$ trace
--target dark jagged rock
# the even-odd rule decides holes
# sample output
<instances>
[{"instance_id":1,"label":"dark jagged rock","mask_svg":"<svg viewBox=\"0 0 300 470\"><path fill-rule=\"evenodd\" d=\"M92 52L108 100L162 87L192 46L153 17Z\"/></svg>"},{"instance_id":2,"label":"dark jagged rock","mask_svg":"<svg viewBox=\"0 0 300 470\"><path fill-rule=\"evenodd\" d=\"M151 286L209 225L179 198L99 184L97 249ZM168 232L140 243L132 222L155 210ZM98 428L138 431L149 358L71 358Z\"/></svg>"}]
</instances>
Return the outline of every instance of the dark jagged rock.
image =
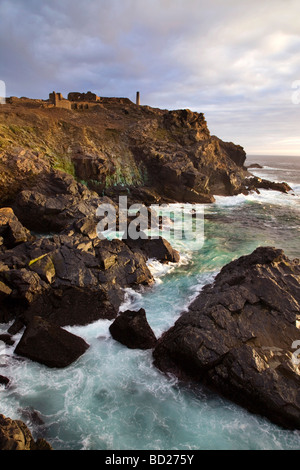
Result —
<instances>
[{"instance_id":1,"label":"dark jagged rock","mask_svg":"<svg viewBox=\"0 0 300 470\"><path fill-rule=\"evenodd\" d=\"M257 163L252 163L254 164L249 164L251 165L247 166L247 169L262 169L263 167L263 166Z\"/></svg>"},{"instance_id":2,"label":"dark jagged rock","mask_svg":"<svg viewBox=\"0 0 300 470\"><path fill-rule=\"evenodd\" d=\"M257 248L251 255L241 257L225 266L218 275L212 285L206 286L190 306L187 312L183 313L174 326L159 339L154 351L155 365L164 372L171 372L179 377L205 383L231 399L252 411L262 414L279 425L300 429L300 401L299 397L300 369L293 359L294 350L292 342L300 340L300 330L295 326L300 314L300 265L299 260L290 261L281 250L269 247Z\"/></svg>"},{"instance_id":3,"label":"dark jagged rock","mask_svg":"<svg viewBox=\"0 0 300 470\"><path fill-rule=\"evenodd\" d=\"M21 224L11 208L7 207L3 208L0 208L0 235L2 239L2 245L5 245L6 248L11 248L21 243L28 241L34 240L34 236L31 235L30 231Z\"/></svg>"},{"instance_id":4,"label":"dark jagged rock","mask_svg":"<svg viewBox=\"0 0 300 470\"><path fill-rule=\"evenodd\" d=\"M156 338L146 318L146 313L144 309L140 309L139 311L132 311L128 310L121 313L119 315L110 326L109 329L111 334L114 339L131 349L150 349L154 347L156 343Z\"/></svg>"},{"instance_id":5,"label":"dark jagged rock","mask_svg":"<svg viewBox=\"0 0 300 470\"><path fill-rule=\"evenodd\" d=\"M180 255L178 251L174 249L169 242L165 239L161 237L151 239L147 237L143 238L142 237L135 240L128 238L124 242L132 249L135 250L139 250L145 255L147 259L152 259L154 258L163 263L170 262L178 263L180 259Z\"/></svg>"},{"instance_id":6,"label":"dark jagged rock","mask_svg":"<svg viewBox=\"0 0 300 470\"><path fill-rule=\"evenodd\" d=\"M91 239L74 230L71 235L56 235L51 238L41 238L33 242L25 243L5 252L0 256L6 268L0 271L0 281L11 291L7 291L5 301L2 305L0 318L5 322L25 315L26 319L42 313L44 317L61 326L79 324L87 324L102 318L111 319L116 316L120 305L124 298L124 288L142 285L151 285L153 278L147 266L145 255L131 249L122 240L109 240ZM94 308L87 309L85 305L92 305Z\"/></svg>"},{"instance_id":7,"label":"dark jagged rock","mask_svg":"<svg viewBox=\"0 0 300 470\"><path fill-rule=\"evenodd\" d=\"M17 420L13 420L4 416L5 415L0 415L0 450L8 451L9 450L53 450L49 443L44 440L46 439L39 438L35 441L30 431L24 422Z\"/></svg>"},{"instance_id":8,"label":"dark jagged rock","mask_svg":"<svg viewBox=\"0 0 300 470\"><path fill-rule=\"evenodd\" d=\"M7 345L12 345L16 342L11 338L13 337L9 334L0 334L0 341L2 341Z\"/></svg>"},{"instance_id":9,"label":"dark jagged rock","mask_svg":"<svg viewBox=\"0 0 300 470\"><path fill-rule=\"evenodd\" d=\"M0 375L0 385L4 385L6 387L9 385L10 381L7 377Z\"/></svg>"},{"instance_id":10,"label":"dark jagged rock","mask_svg":"<svg viewBox=\"0 0 300 470\"><path fill-rule=\"evenodd\" d=\"M97 208L103 200L98 196L83 185L77 182L72 176L57 170L51 170L45 175L29 189L25 189L19 193L12 204L15 213L19 220L28 228L37 232L45 233L52 232L60 232L73 223L87 217L95 216Z\"/></svg>"},{"instance_id":11,"label":"dark jagged rock","mask_svg":"<svg viewBox=\"0 0 300 470\"><path fill-rule=\"evenodd\" d=\"M252 177L247 180L246 189L248 191L256 191L259 189L264 189L277 191L285 193L292 191L292 188L285 182L274 182L256 177Z\"/></svg>"},{"instance_id":12,"label":"dark jagged rock","mask_svg":"<svg viewBox=\"0 0 300 470\"><path fill-rule=\"evenodd\" d=\"M62 368L66 367L78 359L81 355L85 353L89 346L82 338L72 334L61 328L37 316L30 320L23 335L15 349L16 354L40 363L52 368Z\"/></svg>"},{"instance_id":13,"label":"dark jagged rock","mask_svg":"<svg viewBox=\"0 0 300 470\"><path fill-rule=\"evenodd\" d=\"M41 155L20 146L15 145L10 147L6 152L1 152L0 157L0 199L1 203L13 200L20 191L24 189L29 188L38 181L41 176L50 170L50 162Z\"/></svg>"},{"instance_id":14,"label":"dark jagged rock","mask_svg":"<svg viewBox=\"0 0 300 470\"><path fill-rule=\"evenodd\" d=\"M218 142L222 151L224 155L228 157L239 167L243 167L246 159L246 154L243 148L239 145L237 145L231 142L225 142L215 136L213 136Z\"/></svg>"}]
</instances>

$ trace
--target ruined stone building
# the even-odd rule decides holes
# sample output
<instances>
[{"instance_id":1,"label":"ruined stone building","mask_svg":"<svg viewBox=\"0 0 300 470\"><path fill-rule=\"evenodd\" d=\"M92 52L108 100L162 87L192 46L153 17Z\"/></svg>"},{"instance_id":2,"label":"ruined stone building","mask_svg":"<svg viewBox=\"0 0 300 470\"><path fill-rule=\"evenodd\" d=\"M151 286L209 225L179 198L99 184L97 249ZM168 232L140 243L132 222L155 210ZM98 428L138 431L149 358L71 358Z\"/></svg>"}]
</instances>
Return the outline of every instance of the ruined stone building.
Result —
<instances>
[{"instance_id":1,"label":"ruined stone building","mask_svg":"<svg viewBox=\"0 0 300 470\"><path fill-rule=\"evenodd\" d=\"M71 106L71 104L69 100L64 99L61 93L57 93L53 91L53 92L49 94L49 100L50 104L52 104L56 107L58 107L66 109L72 109Z\"/></svg>"},{"instance_id":2,"label":"ruined stone building","mask_svg":"<svg viewBox=\"0 0 300 470\"><path fill-rule=\"evenodd\" d=\"M73 110L90 109L94 107L108 102L123 103L132 103L128 98L110 98L100 97L90 91L86 93L74 92L70 92L67 99L63 98L62 93L57 93L53 91L53 92L49 94L49 98L47 102L46 101L46 106L53 106L61 108ZM136 104L140 106L140 92L137 92L136 99Z\"/></svg>"},{"instance_id":3,"label":"ruined stone building","mask_svg":"<svg viewBox=\"0 0 300 470\"><path fill-rule=\"evenodd\" d=\"M84 93L72 92L68 94L68 100L72 102L100 102L100 97L93 93L89 91L86 93Z\"/></svg>"},{"instance_id":4,"label":"ruined stone building","mask_svg":"<svg viewBox=\"0 0 300 470\"><path fill-rule=\"evenodd\" d=\"M101 100L99 96L89 91L86 93L72 92L68 94L68 99L63 98L62 93L57 93L53 91L53 92L49 94L49 103L57 107L67 109L88 109L94 106L99 104Z\"/></svg>"}]
</instances>

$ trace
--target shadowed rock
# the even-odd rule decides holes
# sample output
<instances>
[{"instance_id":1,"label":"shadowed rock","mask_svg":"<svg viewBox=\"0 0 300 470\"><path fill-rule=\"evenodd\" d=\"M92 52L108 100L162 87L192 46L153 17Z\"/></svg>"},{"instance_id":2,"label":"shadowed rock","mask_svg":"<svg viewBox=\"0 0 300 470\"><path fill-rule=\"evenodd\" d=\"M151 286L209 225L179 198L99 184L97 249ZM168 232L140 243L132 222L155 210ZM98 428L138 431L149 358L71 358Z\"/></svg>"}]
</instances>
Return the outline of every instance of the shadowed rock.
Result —
<instances>
[{"instance_id":1,"label":"shadowed rock","mask_svg":"<svg viewBox=\"0 0 300 470\"><path fill-rule=\"evenodd\" d=\"M139 311L132 311L128 310L120 314L111 325L109 329L111 334L114 339L131 349L150 349L154 347L156 343L156 338L146 318L146 313L144 309L140 309Z\"/></svg>"},{"instance_id":2,"label":"shadowed rock","mask_svg":"<svg viewBox=\"0 0 300 470\"><path fill-rule=\"evenodd\" d=\"M212 285L206 286L172 328L160 338L154 351L155 365L163 371L173 373L180 377L206 383L231 399L283 426L300 429L300 369L293 356L295 349L293 343L300 340L300 332L296 325L300 315L300 265L299 260L290 261L281 250L269 247L257 248L251 255L241 257L225 266L218 275Z\"/></svg>"},{"instance_id":3,"label":"shadowed rock","mask_svg":"<svg viewBox=\"0 0 300 470\"><path fill-rule=\"evenodd\" d=\"M16 354L23 356L52 368L62 368L67 366L78 359L89 347L87 343L81 338L68 332L61 328L48 322L40 317L34 317L29 323L15 350Z\"/></svg>"},{"instance_id":4,"label":"shadowed rock","mask_svg":"<svg viewBox=\"0 0 300 470\"><path fill-rule=\"evenodd\" d=\"M2 244L7 248L11 248L21 243L35 239L34 238L28 229L27 229L21 224L11 208L0 208L0 236L2 239Z\"/></svg>"}]
</instances>

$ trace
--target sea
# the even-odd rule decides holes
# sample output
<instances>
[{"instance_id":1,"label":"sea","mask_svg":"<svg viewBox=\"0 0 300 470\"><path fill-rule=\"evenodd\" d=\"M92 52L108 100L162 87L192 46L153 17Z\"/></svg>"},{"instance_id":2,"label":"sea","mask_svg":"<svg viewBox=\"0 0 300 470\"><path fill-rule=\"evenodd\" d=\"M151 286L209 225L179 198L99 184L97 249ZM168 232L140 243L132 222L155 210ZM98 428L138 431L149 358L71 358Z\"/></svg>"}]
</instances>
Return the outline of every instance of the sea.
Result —
<instances>
[{"instance_id":1,"label":"sea","mask_svg":"<svg viewBox=\"0 0 300 470\"><path fill-rule=\"evenodd\" d=\"M35 437L44 437L55 450L181 450L300 450L300 432L282 429L261 416L255 415L199 385L182 384L175 377L163 374L153 366L152 351L131 350L114 340L109 333L110 320L100 320L90 325L66 327L67 330L84 338L91 347L75 363L64 369L51 369L13 354L14 346L8 346L0 351L0 374L11 378L11 386L0 388L0 413L13 419L21 419L28 425ZM251 170L254 175L274 181L286 181L293 190L288 194L267 190L255 193L230 197L216 197L216 203L204 205L204 239L197 249L192 239L170 240L182 257L178 264L162 264L155 260L149 260L149 267L155 278L154 286L137 290L127 289L120 310L144 308L150 325L158 337L171 326L205 285L211 282L223 266L232 260L250 253L258 246L274 246L283 250L291 258L300 257L300 157L272 156L247 156L246 164L259 163L264 168ZM7 331L7 325L0 325L0 333ZM180 209L182 205L174 205L174 212ZM90 310L94 305L86 305Z\"/></svg>"}]
</instances>

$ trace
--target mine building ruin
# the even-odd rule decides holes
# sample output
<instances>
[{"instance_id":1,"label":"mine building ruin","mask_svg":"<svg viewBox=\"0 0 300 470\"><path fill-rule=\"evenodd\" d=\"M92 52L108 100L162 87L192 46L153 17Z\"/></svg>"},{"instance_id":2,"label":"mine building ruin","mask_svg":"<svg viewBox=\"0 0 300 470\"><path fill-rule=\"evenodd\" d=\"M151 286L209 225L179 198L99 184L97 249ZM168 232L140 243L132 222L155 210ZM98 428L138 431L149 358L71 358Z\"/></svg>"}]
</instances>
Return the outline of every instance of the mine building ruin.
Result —
<instances>
[{"instance_id":1,"label":"mine building ruin","mask_svg":"<svg viewBox=\"0 0 300 470\"><path fill-rule=\"evenodd\" d=\"M101 98L95 94L89 91L87 93L71 92L68 95L68 99L63 98L62 93L57 93L53 91L53 92L49 94L49 100L50 105L54 105L56 107L67 109L88 109L96 105L99 105Z\"/></svg>"},{"instance_id":2,"label":"mine building ruin","mask_svg":"<svg viewBox=\"0 0 300 470\"><path fill-rule=\"evenodd\" d=\"M67 99L64 98L61 93L57 93L54 91L49 94L49 99L44 102L46 106L62 108L72 110L78 110L91 109L96 106L101 106L109 101L110 103L114 102L119 103L133 103L127 98L110 98L100 97L90 91L86 93L74 92L70 92ZM140 92L137 92L136 97L136 103L139 107L140 103Z\"/></svg>"},{"instance_id":3,"label":"mine building ruin","mask_svg":"<svg viewBox=\"0 0 300 470\"><path fill-rule=\"evenodd\" d=\"M68 95L68 100L72 102L100 102L100 97L96 95L96 94L89 91L87 93L71 92Z\"/></svg>"}]
</instances>

